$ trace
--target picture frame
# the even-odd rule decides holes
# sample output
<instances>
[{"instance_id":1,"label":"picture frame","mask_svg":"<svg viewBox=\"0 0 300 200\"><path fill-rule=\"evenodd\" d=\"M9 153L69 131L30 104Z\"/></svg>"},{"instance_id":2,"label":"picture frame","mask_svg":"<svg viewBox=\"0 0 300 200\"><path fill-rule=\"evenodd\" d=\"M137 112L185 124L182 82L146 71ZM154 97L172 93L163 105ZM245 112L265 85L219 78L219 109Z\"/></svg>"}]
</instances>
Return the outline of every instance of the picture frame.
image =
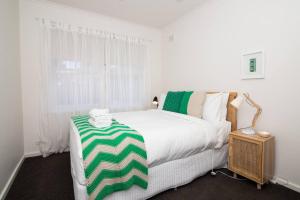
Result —
<instances>
[{"instance_id":1,"label":"picture frame","mask_svg":"<svg viewBox=\"0 0 300 200\"><path fill-rule=\"evenodd\" d=\"M258 50L256 51L244 53L242 55L241 74L241 79L264 79L265 77L264 55L264 51L262 50Z\"/></svg>"}]
</instances>

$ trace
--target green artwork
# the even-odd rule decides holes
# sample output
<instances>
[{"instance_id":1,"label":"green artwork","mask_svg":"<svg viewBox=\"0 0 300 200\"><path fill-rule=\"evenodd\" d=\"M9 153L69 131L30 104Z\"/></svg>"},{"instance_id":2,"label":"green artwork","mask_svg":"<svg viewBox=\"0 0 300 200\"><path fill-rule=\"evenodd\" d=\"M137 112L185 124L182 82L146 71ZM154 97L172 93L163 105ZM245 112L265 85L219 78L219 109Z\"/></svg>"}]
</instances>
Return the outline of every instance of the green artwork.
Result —
<instances>
[{"instance_id":1,"label":"green artwork","mask_svg":"<svg viewBox=\"0 0 300 200\"><path fill-rule=\"evenodd\" d=\"M250 67L250 72L256 72L256 58L251 58L250 61L249 65Z\"/></svg>"}]
</instances>

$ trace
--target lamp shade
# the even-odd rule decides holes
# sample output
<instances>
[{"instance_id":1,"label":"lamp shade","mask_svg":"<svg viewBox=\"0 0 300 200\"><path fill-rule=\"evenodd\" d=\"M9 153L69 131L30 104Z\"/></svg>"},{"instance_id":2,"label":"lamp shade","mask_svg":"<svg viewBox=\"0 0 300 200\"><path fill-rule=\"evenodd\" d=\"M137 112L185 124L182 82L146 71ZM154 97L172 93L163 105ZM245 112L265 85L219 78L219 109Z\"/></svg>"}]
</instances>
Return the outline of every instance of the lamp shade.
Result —
<instances>
[{"instance_id":1,"label":"lamp shade","mask_svg":"<svg viewBox=\"0 0 300 200\"><path fill-rule=\"evenodd\" d=\"M158 104L158 100L157 96L155 96L152 102L152 104L157 105Z\"/></svg>"},{"instance_id":2,"label":"lamp shade","mask_svg":"<svg viewBox=\"0 0 300 200\"><path fill-rule=\"evenodd\" d=\"M244 95L241 95L239 96L230 103L234 108L239 109L239 108L244 101L245 99Z\"/></svg>"}]
</instances>

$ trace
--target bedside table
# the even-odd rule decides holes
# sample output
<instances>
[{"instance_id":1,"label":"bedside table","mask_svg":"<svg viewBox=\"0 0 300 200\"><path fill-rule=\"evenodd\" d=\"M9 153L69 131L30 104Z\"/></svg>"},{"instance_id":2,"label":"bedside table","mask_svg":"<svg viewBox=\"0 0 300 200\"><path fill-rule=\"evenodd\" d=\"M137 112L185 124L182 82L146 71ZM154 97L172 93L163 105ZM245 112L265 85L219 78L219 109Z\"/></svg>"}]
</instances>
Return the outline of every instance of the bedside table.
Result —
<instances>
[{"instance_id":1,"label":"bedside table","mask_svg":"<svg viewBox=\"0 0 300 200\"><path fill-rule=\"evenodd\" d=\"M247 135L242 133L238 131L230 132L229 139L229 146L228 167L234 174L235 178L237 173L238 174L256 182L257 184L257 189L261 189L261 186L266 183L273 177L274 173L274 137L272 136L266 138L256 135Z\"/></svg>"}]
</instances>

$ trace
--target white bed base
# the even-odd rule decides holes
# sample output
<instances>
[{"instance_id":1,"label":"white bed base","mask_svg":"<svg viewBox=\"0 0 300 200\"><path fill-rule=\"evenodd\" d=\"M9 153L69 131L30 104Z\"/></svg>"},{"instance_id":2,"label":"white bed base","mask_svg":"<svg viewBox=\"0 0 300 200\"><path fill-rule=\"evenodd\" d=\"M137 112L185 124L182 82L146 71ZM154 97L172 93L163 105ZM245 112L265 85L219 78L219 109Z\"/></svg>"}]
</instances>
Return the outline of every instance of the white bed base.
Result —
<instances>
[{"instance_id":1,"label":"white bed base","mask_svg":"<svg viewBox=\"0 0 300 200\"><path fill-rule=\"evenodd\" d=\"M149 177L148 186L147 190L141 189L140 187L134 186L128 190L124 191L116 192L110 195L105 198L107 200L128 200L147 199L161 192L184 185L192 181L196 178L205 174L213 168L225 167L227 163L227 153L228 145L224 145L221 149L215 150L207 150L189 157L185 158L164 163L160 165L149 168ZM86 190L86 186L81 185L77 182L76 177L75 170L73 170L73 162L71 162L71 167L73 182L75 198L77 200L87 200L88 196ZM213 163L211 162L213 157Z\"/></svg>"}]
</instances>

